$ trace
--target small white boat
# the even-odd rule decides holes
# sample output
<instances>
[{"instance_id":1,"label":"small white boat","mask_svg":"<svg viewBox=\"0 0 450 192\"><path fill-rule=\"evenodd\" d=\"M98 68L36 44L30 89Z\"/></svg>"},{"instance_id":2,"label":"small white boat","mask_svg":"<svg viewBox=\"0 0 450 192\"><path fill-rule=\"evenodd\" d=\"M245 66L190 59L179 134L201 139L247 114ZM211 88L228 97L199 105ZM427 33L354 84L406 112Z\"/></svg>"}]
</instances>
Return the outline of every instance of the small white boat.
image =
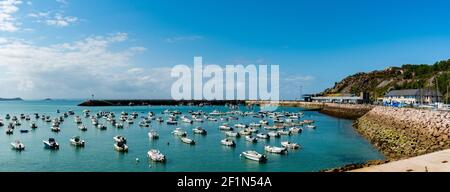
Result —
<instances>
[{"instance_id":1,"label":"small white boat","mask_svg":"<svg viewBox=\"0 0 450 192\"><path fill-rule=\"evenodd\" d=\"M43 140L43 142L46 148L51 149L59 149L59 145L54 138L50 138L47 140Z\"/></svg>"},{"instance_id":2,"label":"small white boat","mask_svg":"<svg viewBox=\"0 0 450 192\"><path fill-rule=\"evenodd\" d=\"M288 130L292 133L298 134L296 133L302 133L303 129L301 128L295 127L293 127Z\"/></svg>"},{"instance_id":3,"label":"small white boat","mask_svg":"<svg viewBox=\"0 0 450 192\"><path fill-rule=\"evenodd\" d=\"M18 140L15 141L11 143L12 148L16 150L21 151L25 149L25 145Z\"/></svg>"},{"instance_id":4,"label":"small white boat","mask_svg":"<svg viewBox=\"0 0 450 192\"><path fill-rule=\"evenodd\" d=\"M251 127L246 129L246 130L250 131L248 132L257 133L258 131L258 129Z\"/></svg>"},{"instance_id":5,"label":"small white boat","mask_svg":"<svg viewBox=\"0 0 450 192\"><path fill-rule=\"evenodd\" d=\"M114 145L114 149L117 151L122 152L126 152L128 151L128 147L125 143L121 142L116 143Z\"/></svg>"},{"instance_id":6,"label":"small white boat","mask_svg":"<svg viewBox=\"0 0 450 192\"><path fill-rule=\"evenodd\" d=\"M78 129L82 131L87 131L87 127L83 125L79 125L81 126L78 126Z\"/></svg>"},{"instance_id":7,"label":"small white boat","mask_svg":"<svg viewBox=\"0 0 450 192\"><path fill-rule=\"evenodd\" d=\"M263 133L260 133L256 135L257 138L266 139L270 138L269 137L267 134Z\"/></svg>"},{"instance_id":8,"label":"small white boat","mask_svg":"<svg viewBox=\"0 0 450 192\"><path fill-rule=\"evenodd\" d=\"M246 141L253 143L257 142L257 138L254 137L250 135L249 135L245 137L246 139Z\"/></svg>"},{"instance_id":9,"label":"small white boat","mask_svg":"<svg viewBox=\"0 0 450 192\"><path fill-rule=\"evenodd\" d=\"M267 161L267 157L266 156L255 151L246 151L241 153L241 156L243 156L247 159L260 162L264 162Z\"/></svg>"},{"instance_id":10,"label":"small white boat","mask_svg":"<svg viewBox=\"0 0 450 192\"><path fill-rule=\"evenodd\" d=\"M165 155L163 155L160 151L155 149L151 149L147 154L149 158L153 161L158 162L165 162L166 158Z\"/></svg>"},{"instance_id":11,"label":"small white boat","mask_svg":"<svg viewBox=\"0 0 450 192\"><path fill-rule=\"evenodd\" d=\"M276 126L265 126L264 129L269 130L276 130L279 128Z\"/></svg>"},{"instance_id":12,"label":"small white boat","mask_svg":"<svg viewBox=\"0 0 450 192\"><path fill-rule=\"evenodd\" d=\"M197 127L193 129L193 132L196 134L206 135L207 133L208 132L204 129L200 127Z\"/></svg>"},{"instance_id":13,"label":"small white boat","mask_svg":"<svg viewBox=\"0 0 450 192\"><path fill-rule=\"evenodd\" d=\"M14 129L10 128L6 129L5 133L9 135L12 134L13 134Z\"/></svg>"},{"instance_id":14,"label":"small white boat","mask_svg":"<svg viewBox=\"0 0 450 192\"><path fill-rule=\"evenodd\" d=\"M182 137L180 138L182 142L187 144L194 145L195 143L195 141L194 140L189 138L185 136L186 137Z\"/></svg>"},{"instance_id":15,"label":"small white boat","mask_svg":"<svg viewBox=\"0 0 450 192\"><path fill-rule=\"evenodd\" d=\"M212 117L208 117L207 120L210 121L219 121L217 119Z\"/></svg>"},{"instance_id":16,"label":"small white boat","mask_svg":"<svg viewBox=\"0 0 450 192\"><path fill-rule=\"evenodd\" d=\"M296 149L300 148L300 145L296 143L292 143L288 141L284 141L286 142L281 142L281 145L286 148L291 149Z\"/></svg>"},{"instance_id":17,"label":"small white boat","mask_svg":"<svg viewBox=\"0 0 450 192\"><path fill-rule=\"evenodd\" d=\"M148 133L148 137L151 139L158 139L159 138L159 134L154 130L153 130Z\"/></svg>"},{"instance_id":18,"label":"small white boat","mask_svg":"<svg viewBox=\"0 0 450 192\"><path fill-rule=\"evenodd\" d=\"M31 130L32 129L36 129L37 127L36 123L32 122L30 125Z\"/></svg>"},{"instance_id":19,"label":"small white boat","mask_svg":"<svg viewBox=\"0 0 450 192\"><path fill-rule=\"evenodd\" d=\"M72 138L71 137L70 142L71 144L78 147L84 147L85 145L85 141L80 138L79 136L76 136Z\"/></svg>"},{"instance_id":20,"label":"small white boat","mask_svg":"<svg viewBox=\"0 0 450 192\"><path fill-rule=\"evenodd\" d=\"M186 117L181 117L181 120L182 122L192 124L193 122L194 121Z\"/></svg>"},{"instance_id":21,"label":"small white boat","mask_svg":"<svg viewBox=\"0 0 450 192\"><path fill-rule=\"evenodd\" d=\"M120 135L116 135L118 136L113 137L113 140L117 143L122 143L126 144L127 142L126 138Z\"/></svg>"},{"instance_id":22,"label":"small white boat","mask_svg":"<svg viewBox=\"0 0 450 192\"><path fill-rule=\"evenodd\" d=\"M224 124L218 127L220 128L218 129L222 130L226 130L229 131L234 129L227 124Z\"/></svg>"},{"instance_id":23,"label":"small white boat","mask_svg":"<svg viewBox=\"0 0 450 192\"><path fill-rule=\"evenodd\" d=\"M178 123L176 120L170 119L166 121L167 125L177 125Z\"/></svg>"},{"instance_id":24,"label":"small white boat","mask_svg":"<svg viewBox=\"0 0 450 192\"><path fill-rule=\"evenodd\" d=\"M108 127L102 124L98 124L96 127L101 130L106 130L107 128Z\"/></svg>"},{"instance_id":25,"label":"small white boat","mask_svg":"<svg viewBox=\"0 0 450 192\"><path fill-rule=\"evenodd\" d=\"M270 131L269 133L268 131L268 135L271 137L280 137L279 133L274 131Z\"/></svg>"},{"instance_id":26,"label":"small white boat","mask_svg":"<svg viewBox=\"0 0 450 192\"><path fill-rule=\"evenodd\" d=\"M312 129L316 129L316 126L314 125L307 125L304 127Z\"/></svg>"},{"instance_id":27,"label":"small white boat","mask_svg":"<svg viewBox=\"0 0 450 192\"><path fill-rule=\"evenodd\" d=\"M120 129L123 128L123 124L119 123L116 123L114 124L116 128Z\"/></svg>"},{"instance_id":28,"label":"small white boat","mask_svg":"<svg viewBox=\"0 0 450 192\"><path fill-rule=\"evenodd\" d=\"M128 118L127 121L128 124L134 124L134 120L133 122L134 119L132 118Z\"/></svg>"},{"instance_id":29,"label":"small white boat","mask_svg":"<svg viewBox=\"0 0 450 192\"><path fill-rule=\"evenodd\" d=\"M76 116L74 120L75 123L77 124L81 124L82 122L81 118L78 116Z\"/></svg>"},{"instance_id":30,"label":"small white boat","mask_svg":"<svg viewBox=\"0 0 450 192\"><path fill-rule=\"evenodd\" d=\"M287 152L286 148L282 147L269 146L265 146L264 149L266 152L279 154L283 154Z\"/></svg>"},{"instance_id":31,"label":"small white boat","mask_svg":"<svg viewBox=\"0 0 450 192\"><path fill-rule=\"evenodd\" d=\"M204 119L202 118L197 117L193 119L195 120L193 121L198 122L204 122Z\"/></svg>"},{"instance_id":32,"label":"small white boat","mask_svg":"<svg viewBox=\"0 0 450 192\"><path fill-rule=\"evenodd\" d=\"M242 130L238 132L240 133L238 134L243 135L250 135L253 133L247 130Z\"/></svg>"},{"instance_id":33,"label":"small white boat","mask_svg":"<svg viewBox=\"0 0 450 192\"><path fill-rule=\"evenodd\" d=\"M139 123L139 126L142 127L149 127L151 126L147 123L143 121Z\"/></svg>"},{"instance_id":34,"label":"small white boat","mask_svg":"<svg viewBox=\"0 0 450 192\"><path fill-rule=\"evenodd\" d=\"M187 135L187 133L180 128L177 128L171 133L177 136L183 137Z\"/></svg>"},{"instance_id":35,"label":"small white boat","mask_svg":"<svg viewBox=\"0 0 450 192\"><path fill-rule=\"evenodd\" d=\"M247 128L247 125L243 124L235 124L234 127L237 128Z\"/></svg>"},{"instance_id":36,"label":"small white boat","mask_svg":"<svg viewBox=\"0 0 450 192\"><path fill-rule=\"evenodd\" d=\"M228 132L225 132L226 136L231 137L238 137L241 135L239 133L230 131L226 131Z\"/></svg>"},{"instance_id":37,"label":"small white boat","mask_svg":"<svg viewBox=\"0 0 450 192\"><path fill-rule=\"evenodd\" d=\"M235 146L236 145L234 141L230 139L223 139L222 141L221 139L221 144L227 146Z\"/></svg>"},{"instance_id":38,"label":"small white boat","mask_svg":"<svg viewBox=\"0 0 450 192\"><path fill-rule=\"evenodd\" d=\"M159 117L157 117L155 121L160 123L164 122L163 118Z\"/></svg>"},{"instance_id":39,"label":"small white boat","mask_svg":"<svg viewBox=\"0 0 450 192\"><path fill-rule=\"evenodd\" d=\"M51 126L51 131L54 132L59 132L62 130L58 127L54 126L52 128Z\"/></svg>"},{"instance_id":40,"label":"small white boat","mask_svg":"<svg viewBox=\"0 0 450 192\"><path fill-rule=\"evenodd\" d=\"M284 130L280 130L276 132L280 135L289 135L292 133L290 131Z\"/></svg>"},{"instance_id":41,"label":"small white boat","mask_svg":"<svg viewBox=\"0 0 450 192\"><path fill-rule=\"evenodd\" d=\"M249 126L252 127L260 127L263 125L255 123L250 123Z\"/></svg>"}]
</instances>

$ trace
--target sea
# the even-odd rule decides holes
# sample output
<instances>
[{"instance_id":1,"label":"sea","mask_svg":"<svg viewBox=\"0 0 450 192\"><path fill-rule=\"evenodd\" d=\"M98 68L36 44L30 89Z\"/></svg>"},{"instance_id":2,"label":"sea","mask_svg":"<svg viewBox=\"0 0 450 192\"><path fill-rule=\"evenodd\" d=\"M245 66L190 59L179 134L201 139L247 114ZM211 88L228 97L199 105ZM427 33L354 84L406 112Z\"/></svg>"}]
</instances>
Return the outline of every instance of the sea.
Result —
<instances>
[{"instance_id":1,"label":"sea","mask_svg":"<svg viewBox=\"0 0 450 192\"><path fill-rule=\"evenodd\" d=\"M386 158L352 128L352 121L333 117L314 111L305 111L301 108L287 107L280 107L276 111L297 112L304 112L302 119L314 120L317 128L313 129L304 128L303 133L264 140L260 140L256 143L248 143L244 137L235 138L236 147L223 146L220 141L225 138L225 133L217 128L224 123L230 124L258 122L262 119L251 116L239 116L239 120L208 122L188 124L180 122L176 125L169 125L152 121L149 128L140 127L139 123L142 117L146 117L148 112L153 112L166 120L167 116L163 113L164 109L178 110L187 116L189 111L201 110L205 112L211 112L215 110L224 112L231 110L224 106L147 106L81 107L77 106L82 100L40 100L38 101L0 101L0 118L6 126L0 127L0 172L314 172L355 163L363 163L369 160L381 160ZM100 130L92 126L90 118L85 118L81 112L86 109L91 110L91 115L100 112L114 112L118 118L121 112L136 112L140 115L131 126L124 122L124 129L116 129L104 119L99 119L100 123L107 125L107 130ZM67 117L61 125L61 132L57 133L51 132L51 123L47 123L40 119L35 119L33 114L48 115L53 119L70 110L74 111L75 115ZM264 145L281 146L281 141L288 141L300 144L301 148L297 150L289 150L286 155L264 153ZM21 120L22 125L16 128L12 135L7 135L5 131L10 120L5 119L6 114L19 117L20 114L30 115L31 121ZM266 155L268 159L266 163L260 163L240 157L241 152L248 150L253 150ZM117 135L121 135L127 138L129 149L128 153L115 152L113 137ZM168 159L165 163L157 163L148 160L147 153L151 149L159 149ZM195 140L196 145L187 145L171 133L176 128L181 128L188 133L189 137ZM60 150L50 150L45 148L42 141L54 137L60 146ZM86 146L82 148L72 146L69 141L73 136L79 136L86 142ZM24 152L13 150L10 143L19 140L26 145ZM88 130L84 132L80 131L74 121L76 115L80 116ZM199 126L207 130L207 135L194 135L192 129ZM156 130L160 137L156 140L148 139L149 130ZM260 108L256 107L251 109L241 106L239 110L259 112ZM31 130L29 124L34 121L39 128ZM25 133L20 133L23 128L31 131ZM259 132L267 132L262 127Z\"/></svg>"}]
</instances>

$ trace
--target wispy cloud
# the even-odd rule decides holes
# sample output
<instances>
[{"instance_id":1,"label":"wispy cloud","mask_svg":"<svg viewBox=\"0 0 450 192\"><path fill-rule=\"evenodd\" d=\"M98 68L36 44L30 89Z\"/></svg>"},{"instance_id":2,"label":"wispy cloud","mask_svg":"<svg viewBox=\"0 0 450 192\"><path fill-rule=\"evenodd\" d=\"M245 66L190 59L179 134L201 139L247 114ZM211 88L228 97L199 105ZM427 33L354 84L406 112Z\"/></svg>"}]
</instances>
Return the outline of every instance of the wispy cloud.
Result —
<instances>
[{"instance_id":1,"label":"wispy cloud","mask_svg":"<svg viewBox=\"0 0 450 192\"><path fill-rule=\"evenodd\" d=\"M14 16L15 13L19 11L19 5L23 2L19 0L3 0L1 1L0 2L0 31L13 32L14 32L19 30L18 23L16 23L16 19Z\"/></svg>"},{"instance_id":2,"label":"wispy cloud","mask_svg":"<svg viewBox=\"0 0 450 192\"><path fill-rule=\"evenodd\" d=\"M17 95L32 98L59 97L74 98L93 93L101 97L127 97L147 95L160 95L165 90L164 86L170 86L170 83L162 83L170 80L170 69L158 68L147 69L136 66L132 62L135 55L146 50L142 47L123 47L122 42L128 42L128 36L123 32L105 36L92 36L78 41L42 46L23 40L4 38L0 38L0 86L1 90L9 89L8 93L2 93L10 96Z\"/></svg>"},{"instance_id":3,"label":"wispy cloud","mask_svg":"<svg viewBox=\"0 0 450 192\"><path fill-rule=\"evenodd\" d=\"M62 27L66 27L73 24L77 23L78 19L79 20L77 17L71 16L64 16L63 13L59 12L53 13L49 11L47 12L40 12L32 13L28 14L28 16L36 19L36 22L41 23L43 23L50 26Z\"/></svg>"},{"instance_id":4,"label":"wispy cloud","mask_svg":"<svg viewBox=\"0 0 450 192\"><path fill-rule=\"evenodd\" d=\"M175 43L183 41L191 41L203 39L203 36L195 35L191 35L193 36L180 36L167 38L164 40L168 43Z\"/></svg>"}]
</instances>

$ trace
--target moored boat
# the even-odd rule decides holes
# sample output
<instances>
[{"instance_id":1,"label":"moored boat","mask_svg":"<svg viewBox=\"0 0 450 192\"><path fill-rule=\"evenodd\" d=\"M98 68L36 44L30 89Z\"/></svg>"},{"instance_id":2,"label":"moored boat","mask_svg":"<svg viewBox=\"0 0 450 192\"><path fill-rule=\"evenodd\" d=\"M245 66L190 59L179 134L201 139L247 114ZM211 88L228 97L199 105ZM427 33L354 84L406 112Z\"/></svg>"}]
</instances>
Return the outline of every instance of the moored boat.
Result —
<instances>
[{"instance_id":1,"label":"moored boat","mask_svg":"<svg viewBox=\"0 0 450 192\"><path fill-rule=\"evenodd\" d=\"M296 149L300 148L300 145L296 143L292 143L288 141L284 141L286 142L281 142L281 145L286 148L291 149Z\"/></svg>"},{"instance_id":2,"label":"moored boat","mask_svg":"<svg viewBox=\"0 0 450 192\"><path fill-rule=\"evenodd\" d=\"M85 141L80 138L79 136L76 136L72 138L71 137L70 142L71 144L78 147L84 147L85 145Z\"/></svg>"},{"instance_id":3,"label":"moored boat","mask_svg":"<svg viewBox=\"0 0 450 192\"><path fill-rule=\"evenodd\" d=\"M254 137L250 135L248 135L244 138L246 138L246 141L253 143L256 143L257 142L257 138Z\"/></svg>"},{"instance_id":4,"label":"moored boat","mask_svg":"<svg viewBox=\"0 0 450 192\"><path fill-rule=\"evenodd\" d=\"M182 142L187 144L194 145L195 143L195 141L194 140L189 138L185 136L184 137L180 137L180 138Z\"/></svg>"},{"instance_id":5,"label":"moored boat","mask_svg":"<svg viewBox=\"0 0 450 192\"><path fill-rule=\"evenodd\" d=\"M245 151L241 153L241 156L243 156L247 159L260 162L264 162L267 161L267 157L266 156L255 151Z\"/></svg>"},{"instance_id":6,"label":"moored boat","mask_svg":"<svg viewBox=\"0 0 450 192\"><path fill-rule=\"evenodd\" d=\"M47 140L43 140L43 142L46 148L51 149L59 149L59 145L54 138L50 138Z\"/></svg>"},{"instance_id":7,"label":"moored boat","mask_svg":"<svg viewBox=\"0 0 450 192\"><path fill-rule=\"evenodd\" d=\"M153 130L148 133L148 137L151 139L158 139L159 138L159 134L154 130Z\"/></svg>"},{"instance_id":8,"label":"moored boat","mask_svg":"<svg viewBox=\"0 0 450 192\"><path fill-rule=\"evenodd\" d=\"M195 134L206 135L207 133L207 131L201 127L197 127L193 129L193 131Z\"/></svg>"},{"instance_id":9,"label":"moored boat","mask_svg":"<svg viewBox=\"0 0 450 192\"><path fill-rule=\"evenodd\" d=\"M236 145L234 141L230 139L223 139L222 141L221 139L221 144L227 146L235 146Z\"/></svg>"},{"instance_id":10,"label":"moored boat","mask_svg":"<svg viewBox=\"0 0 450 192\"><path fill-rule=\"evenodd\" d=\"M226 131L228 132L225 132L226 136L231 137L238 137L241 135L239 133L230 131Z\"/></svg>"},{"instance_id":11,"label":"moored boat","mask_svg":"<svg viewBox=\"0 0 450 192\"><path fill-rule=\"evenodd\" d=\"M266 152L279 154L283 154L287 152L286 148L284 147L267 146L266 146L265 145L264 149Z\"/></svg>"},{"instance_id":12,"label":"moored boat","mask_svg":"<svg viewBox=\"0 0 450 192\"><path fill-rule=\"evenodd\" d=\"M258 138L264 139L268 139L269 137L267 134L263 133L259 133L255 136Z\"/></svg>"},{"instance_id":13,"label":"moored boat","mask_svg":"<svg viewBox=\"0 0 450 192\"><path fill-rule=\"evenodd\" d=\"M147 152L148 157L153 161L158 162L165 162L166 158L165 155L163 155L160 151L155 149L151 149L151 150Z\"/></svg>"},{"instance_id":14,"label":"moored boat","mask_svg":"<svg viewBox=\"0 0 450 192\"><path fill-rule=\"evenodd\" d=\"M176 135L177 136L183 137L187 135L187 133L180 128L176 128L173 132L172 130L172 134Z\"/></svg>"},{"instance_id":15,"label":"moored boat","mask_svg":"<svg viewBox=\"0 0 450 192\"><path fill-rule=\"evenodd\" d=\"M78 129L82 131L87 131L87 127L83 125L79 125L81 126L78 126Z\"/></svg>"},{"instance_id":16,"label":"moored boat","mask_svg":"<svg viewBox=\"0 0 450 192\"><path fill-rule=\"evenodd\" d=\"M12 148L16 150L21 151L25 149L25 145L18 140L15 141L11 143Z\"/></svg>"}]
</instances>

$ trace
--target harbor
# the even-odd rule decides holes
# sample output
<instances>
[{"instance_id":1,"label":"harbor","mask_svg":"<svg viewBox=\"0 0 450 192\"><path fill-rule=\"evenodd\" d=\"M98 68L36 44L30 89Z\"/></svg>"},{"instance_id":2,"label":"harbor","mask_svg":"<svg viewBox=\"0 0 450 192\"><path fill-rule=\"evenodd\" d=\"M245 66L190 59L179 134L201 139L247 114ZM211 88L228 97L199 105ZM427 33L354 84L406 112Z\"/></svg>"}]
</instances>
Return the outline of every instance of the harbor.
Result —
<instances>
[{"instance_id":1,"label":"harbor","mask_svg":"<svg viewBox=\"0 0 450 192\"><path fill-rule=\"evenodd\" d=\"M353 129L351 120L337 118L322 114L317 111L305 111L297 107L281 107L274 113L267 112L261 113L258 106L250 107L245 105L201 106L111 106L91 107L77 106L82 101L22 101L16 102L1 103L0 117L4 125L0 129L5 132L14 116L21 125L15 127L12 134L1 133L0 150L3 155L0 159L3 171L132 171L142 172L177 171L260 171L264 172L281 171L291 172L306 171L315 171L378 159L385 158ZM19 141L25 146L25 150L14 150L10 143ZM57 149L49 149L43 141L51 142L50 137L59 145ZM56 132L52 131L54 119L58 119L60 131ZM31 128L32 121L37 128ZM26 134L19 130L29 130ZM173 134L178 129L180 134ZM231 130L220 130L227 127ZM118 138L122 135L124 140ZM9 114L9 119L4 118Z\"/></svg>"}]
</instances>

